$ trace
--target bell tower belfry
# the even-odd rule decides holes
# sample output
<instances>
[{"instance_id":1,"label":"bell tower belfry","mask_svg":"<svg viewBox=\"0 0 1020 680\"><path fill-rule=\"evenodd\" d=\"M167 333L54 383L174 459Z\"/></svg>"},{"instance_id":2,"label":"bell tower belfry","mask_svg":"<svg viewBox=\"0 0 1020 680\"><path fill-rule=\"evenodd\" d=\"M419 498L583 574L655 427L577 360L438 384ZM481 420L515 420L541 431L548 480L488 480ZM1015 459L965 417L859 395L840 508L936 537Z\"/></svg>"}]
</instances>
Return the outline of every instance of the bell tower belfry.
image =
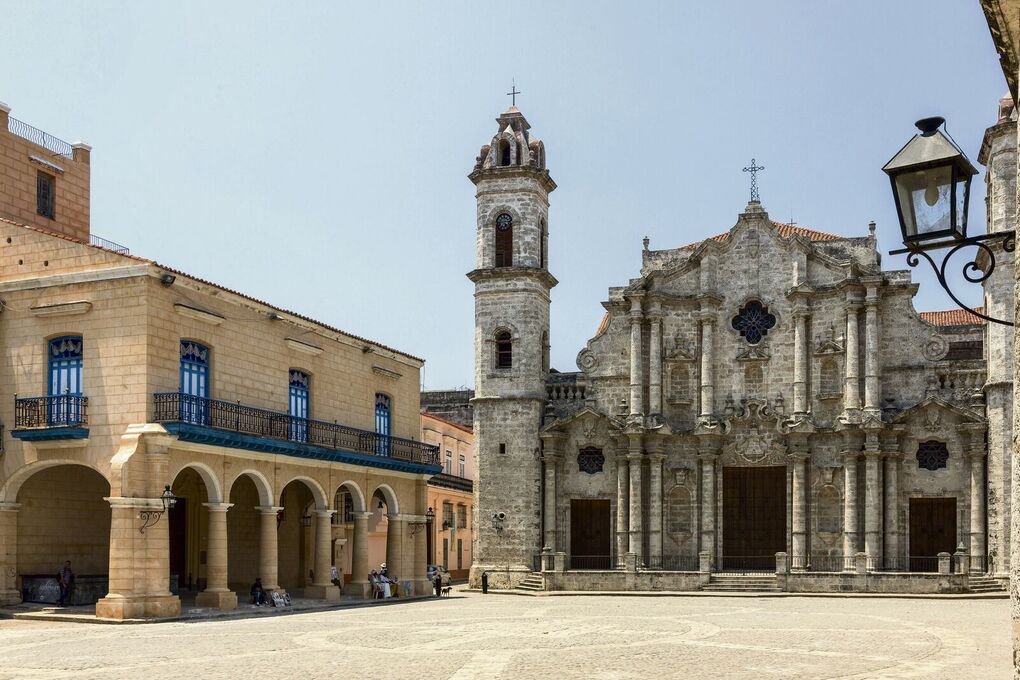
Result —
<instances>
[{"instance_id":1,"label":"bell tower belfry","mask_svg":"<svg viewBox=\"0 0 1020 680\"><path fill-rule=\"evenodd\" d=\"M475 285L475 397L473 401L476 480L474 490L473 564L470 575L471 586L478 587L482 573L489 570L492 587L514 587L528 575L541 548L541 469L539 432L546 398L545 384L548 371L550 289L558 282L548 271L548 196L556 187L546 168L544 144L529 133L529 123L514 105L497 118L498 128L490 143L483 146L469 177L476 187L477 214L476 241L477 245L476 268L467 275Z\"/></svg>"}]
</instances>

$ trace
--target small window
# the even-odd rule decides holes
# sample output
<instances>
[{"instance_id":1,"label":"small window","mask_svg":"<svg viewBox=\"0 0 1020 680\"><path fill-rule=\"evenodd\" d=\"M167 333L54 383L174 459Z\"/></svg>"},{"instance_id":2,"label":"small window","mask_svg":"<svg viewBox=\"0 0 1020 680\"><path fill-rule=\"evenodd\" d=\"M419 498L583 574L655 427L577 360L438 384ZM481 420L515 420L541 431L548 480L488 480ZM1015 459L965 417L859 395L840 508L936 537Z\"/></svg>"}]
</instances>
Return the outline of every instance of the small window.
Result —
<instances>
[{"instance_id":1,"label":"small window","mask_svg":"<svg viewBox=\"0 0 1020 680\"><path fill-rule=\"evenodd\" d=\"M498 164L502 167L506 167L511 165L511 150L510 145L507 140L500 140L498 148L500 163Z\"/></svg>"},{"instance_id":2,"label":"small window","mask_svg":"<svg viewBox=\"0 0 1020 680\"><path fill-rule=\"evenodd\" d=\"M463 529L467 527L467 510L466 506L462 504L457 504L457 528Z\"/></svg>"},{"instance_id":3,"label":"small window","mask_svg":"<svg viewBox=\"0 0 1020 680\"><path fill-rule=\"evenodd\" d=\"M443 513L443 529L454 528L454 514L453 505L448 502L444 502L442 507Z\"/></svg>"},{"instance_id":4,"label":"small window","mask_svg":"<svg viewBox=\"0 0 1020 680\"><path fill-rule=\"evenodd\" d=\"M451 450L446 450L445 458L444 473L452 475L452 461L453 459Z\"/></svg>"},{"instance_id":5,"label":"small window","mask_svg":"<svg viewBox=\"0 0 1020 680\"><path fill-rule=\"evenodd\" d=\"M376 439L376 455L383 456L389 456L391 451L391 443L390 439L391 431L391 402L390 397L382 393L377 393L375 403L376 429L377 436Z\"/></svg>"},{"instance_id":6,"label":"small window","mask_svg":"<svg viewBox=\"0 0 1020 680\"><path fill-rule=\"evenodd\" d=\"M761 342L771 329L775 327L778 319L770 312L768 307L756 300L751 300L743 307L739 309L737 314L731 319L731 326L750 344L755 345Z\"/></svg>"},{"instance_id":7,"label":"small window","mask_svg":"<svg viewBox=\"0 0 1020 680\"><path fill-rule=\"evenodd\" d=\"M499 446L499 453L502 454L506 454L506 444L504 443L500 443Z\"/></svg>"},{"instance_id":8,"label":"small window","mask_svg":"<svg viewBox=\"0 0 1020 680\"><path fill-rule=\"evenodd\" d=\"M513 266L513 218L508 212L502 212L496 217L495 224L495 264L496 268Z\"/></svg>"},{"instance_id":9,"label":"small window","mask_svg":"<svg viewBox=\"0 0 1020 680\"><path fill-rule=\"evenodd\" d=\"M353 496L342 487L336 493L334 501L334 507L336 511L333 516L332 521L333 524L345 524L353 522L354 505L353 504Z\"/></svg>"},{"instance_id":10,"label":"small window","mask_svg":"<svg viewBox=\"0 0 1020 680\"><path fill-rule=\"evenodd\" d=\"M946 443L933 440L920 442L916 456L919 468L933 471L947 467L949 453Z\"/></svg>"},{"instance_id":11,"label":"small window","mask_svg":"<svg viewBox=\"0 0 1020 680\"><path fill-rule=\"evenodd\" d=\"M55 219L55 177L42 171L38 171L37 176L37 212L38 214L51 219Z\"/></svg>"},{"instance_id":12,"label":"small window","mask_svg":"<svg viewBox=\"0 0 1020 680\"><path fill-rule=\"evenodd\" d=\"M459 459L459 476L463 478L466 477L466 460L464 454L460 454Z\"/></svg>"},{"instance_id":13,"label":"small window","mask_svg":"<svg viewBox=\"0 0 1020 680\"><path fill-rule=\"evenodd\" d=\"M512 354L512 335L507 331L504 330L497 333L495 337L495 365L497 369L507 369L512 368L513 363Z\"/></svg>"},{"instance_id":14,"label":"small window","mask_svg":"<svg viewBox=\"0 0 1020 680\"><path fill-rule=\"evenodd\" d=\"M602 472L604 467L605 459L601 449L594 447L585 447L580 450L577 459L579 471L589 474L596 474Z\"/></svg>"}]
</instances>

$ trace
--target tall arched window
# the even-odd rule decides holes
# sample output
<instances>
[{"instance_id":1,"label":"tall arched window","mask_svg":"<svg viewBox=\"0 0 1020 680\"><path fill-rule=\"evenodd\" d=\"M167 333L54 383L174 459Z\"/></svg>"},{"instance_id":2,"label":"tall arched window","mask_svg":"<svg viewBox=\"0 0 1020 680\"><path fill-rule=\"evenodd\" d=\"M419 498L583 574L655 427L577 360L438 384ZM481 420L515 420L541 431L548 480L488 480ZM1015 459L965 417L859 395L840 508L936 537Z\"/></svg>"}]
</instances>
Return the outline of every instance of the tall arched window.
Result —
<instances>
[{"instance_id":1,"label":"tall arched window","mask_svg":"<svg viewBox=\"0 0 1020 680\"><path fill-rule=\"evenodd\" d=\"M47 420L50 425L72 425L81 423L81 401L82 389L81 385L83 358L83 344L81 336L64 336L50 340L48 353L49 377L47 408Z\"/></svg>"},{"instance_id":2,"label":"tall arched window","mask_svg":"<svg viewBox=\"0 0 1020 680\"><path fill-rule=\"evenodd\" d=\"M511 165L511 150L509 142L504 139L499 142L498 150L499 166L506 167Z\"/></svg>"},{"instance_id":3,"label":"tall arched window","mask_svg":"<svg viewBox=\"0 0 1020 680\"><path fill-rule=\"evenodd\" d=\"M303 442L308 441L308 425L310 397L309 388L309 375L301 371L291 369L289 373L289 413L291 417L289 437L294 441Z\"/></svg>"},{"instance_id":4,"label":"tall arched window","mask_svg":"<svg viewBox=\"0 0 1020 680\"><path fill-rule=\"evenodd\" d=\"M208 424L209 414L208 402L209 394L209 366L210 350L199 343L192 341L182 340L180 344L180 379L181 419L186 422L197 424Z\"/></svg>"},{"instance_id":5,"label":"tall arched window","mask_svg":"<svg viewBox=\"0 0 1020 680\"><path fill-rule=\"evenodd\" d=\"M390 437L391 435L391 402L390 397L382 393L377 393L375 405L376 432L379 436L376 439L376 455L389 456L391 449Z\"/></svg>"},{"instance_id":6,"label":"tall arched window","mask_svg":"<svg viewBox=\"0 0 1020 680\"><path fill-rule=\"evenodd\" d=\"M495 267L510 267L513 263L513 218L508 212L502 212L496 217L495 224Z\"/></svg>"},{"instance_id":7,"label":"tall arched window","mask_svg":"<svg viewBox=\"0 0 1020 680\"><path fill-rule=\"evenodd\" d=\"M540 222L540 242L539 265L540 268L548 268L547 261L546 249L547 239L547 226L545 221L543 218Z\"/></svg>"},{"instance_id":8,"label":"tall arched window","mask_svg":"<svg viewBox=\"0 0 1020 680\"><path fill-rule=\"evenodd\" d=\"M512 350L512 337L509 331L505 330L501 330L495 334L495 367L498 369L507 369L512 368L513 363Z\"/></svg>"}]
</instances>

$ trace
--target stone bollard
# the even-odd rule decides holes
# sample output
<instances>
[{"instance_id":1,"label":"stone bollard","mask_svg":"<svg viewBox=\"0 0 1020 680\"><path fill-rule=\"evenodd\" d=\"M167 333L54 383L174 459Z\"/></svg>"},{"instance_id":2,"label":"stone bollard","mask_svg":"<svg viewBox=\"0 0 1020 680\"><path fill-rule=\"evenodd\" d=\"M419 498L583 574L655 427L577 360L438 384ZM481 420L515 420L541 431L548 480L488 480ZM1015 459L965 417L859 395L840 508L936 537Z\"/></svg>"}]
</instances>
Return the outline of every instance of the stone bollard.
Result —
<instances>
[{"instance_id":1,"label":"stone bollard","mask_svg":"<svg viewBox=\"0 0 1020 680\"><path fill-rule=\"evenodd\" d=\"M855 555L855 570L858 575L867 575L867 554L863 552L857 552Z\"/></svg>"},{"instance_id":2,"label":"stone bollard","mask_svg":"<svg viewBox=\"0 0 1020 680\"><path fill-rule=\"evenodd\" d=\"M541 567L542 571L553 571L555 567L555 562L554 555L551 548L546 547L542 549L541 560Z\"/></svg>"},{"instance_id":3,"label":"stone bollard","mask_svg":"<svg viewBox=\"0 0 1020 680\"><path fill-rule=\"evenodd\" d=\"M637 554L629 552L624 555L624 562L625 572L636 573L637 569Z\"/></svg>"},{"instance_id":4,"label":"stone bollard","mask_svg":"<svg viewBox=\"0 0 1020 680\"><path fill-rule=\"evenodd\" d=\"M784 592L788 591L788 583L789 565L788 554L785 552L778 552L775 554L776 566L776 577L777 587Z\"/></svg>"},{"instance_id":5,"label":"stone bollard","mask_svg":"<svg viewBox=\"0 0 1020 680\"><path fill-rule=\"evenodd\" d=\"M553 566L554 571L559 572L563 572L567 571L566 564L566 554L563 552L556 552L553 556L554 568Z\"/></svg>"},{"instance_id":6,"label":"stone bollard","mask_svg":"<svg viewBox=\"0 0 1020 680\"><path fill-rule=\"evenodd\" d=\"M937 554L938 560L938 573L941 575L948 575L951 571L951 555L946 552L941 552Z\"/></svg>"},{"instance_id":7,"label":"stone bollard","mask_svg":"<svg viewBox=\"0 0 1020 680\"><path fill-rule=\"evenodd\" d=\"M699 583L704 587L710 583L711 565L711 553L707 551L698 552L699 562Z\"/></svg>"},{"instance_id":8,"label":"stone bollard","mask_svg":"<svg viewBox=\"0 0 1020 680\"><path fill-rule=\"evenodd\" d=\"M970 557L966 549L960 546L954 554L954 572L958 574L965 574L970 572Z\"/></svg>"}]
</instances>

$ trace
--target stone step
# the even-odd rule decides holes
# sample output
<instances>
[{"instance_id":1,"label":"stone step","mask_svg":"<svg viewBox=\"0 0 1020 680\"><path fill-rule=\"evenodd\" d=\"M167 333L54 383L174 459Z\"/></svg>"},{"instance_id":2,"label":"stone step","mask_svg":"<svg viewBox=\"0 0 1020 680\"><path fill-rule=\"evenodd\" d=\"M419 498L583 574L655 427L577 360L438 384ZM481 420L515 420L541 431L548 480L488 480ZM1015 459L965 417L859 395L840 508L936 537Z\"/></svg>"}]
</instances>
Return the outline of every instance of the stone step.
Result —
<instances>
[{"instance_id":1,"label":"stone step","mask_svg":"<svg viewBox=\"0 0 1020 680\"><path fill-rule=\"evenodd\" d=\"M517 589L526 591L537 592L544 591L544 577L532 574L528 576L518 585Z\"/></svg>"}]
</instances>

